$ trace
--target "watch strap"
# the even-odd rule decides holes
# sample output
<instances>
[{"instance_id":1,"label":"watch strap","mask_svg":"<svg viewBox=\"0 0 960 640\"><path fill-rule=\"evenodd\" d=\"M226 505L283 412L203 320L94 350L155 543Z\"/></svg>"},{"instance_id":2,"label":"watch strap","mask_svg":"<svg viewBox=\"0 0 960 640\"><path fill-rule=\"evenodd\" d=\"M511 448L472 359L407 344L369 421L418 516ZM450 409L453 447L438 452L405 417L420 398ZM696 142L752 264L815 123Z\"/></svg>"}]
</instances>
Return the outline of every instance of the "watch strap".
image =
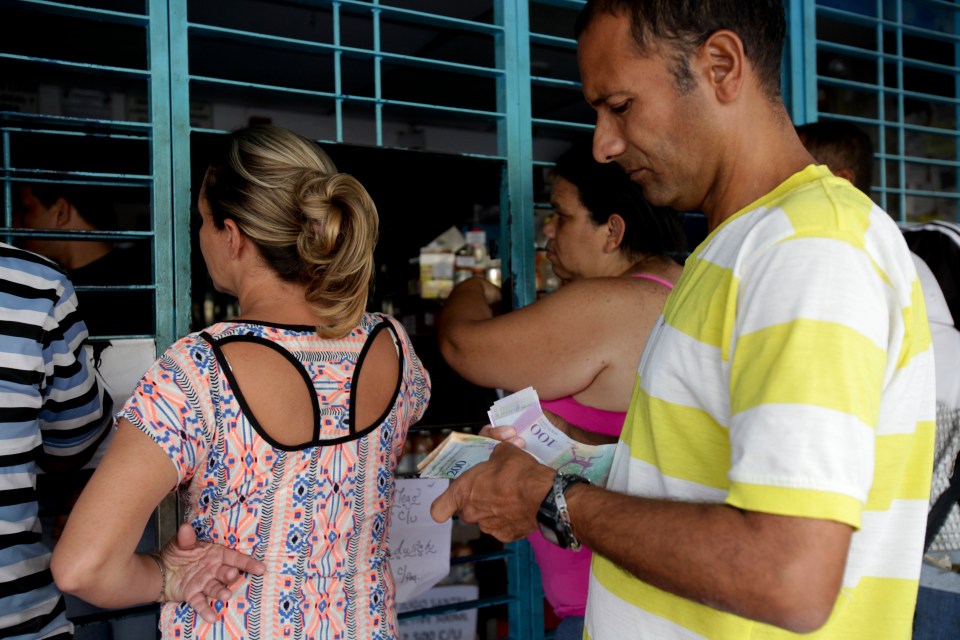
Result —
<instances>
[{"instance_id":1,"label":"watch strap","mask_svg":"<svg viewBox=\"0 0 960 640\"><path fill-rule=\"evenodd\" d=\"M574 551L579 551L581 545L574 535L565 496L566 491L573 485L579 483L585 483L589 484L589 480L581 476L569 474L562 474L558 473L554 478L552 485L540 506L537 517L541 532L547 540L563 548L568 548Z\"/></svg>"}]
</instances>

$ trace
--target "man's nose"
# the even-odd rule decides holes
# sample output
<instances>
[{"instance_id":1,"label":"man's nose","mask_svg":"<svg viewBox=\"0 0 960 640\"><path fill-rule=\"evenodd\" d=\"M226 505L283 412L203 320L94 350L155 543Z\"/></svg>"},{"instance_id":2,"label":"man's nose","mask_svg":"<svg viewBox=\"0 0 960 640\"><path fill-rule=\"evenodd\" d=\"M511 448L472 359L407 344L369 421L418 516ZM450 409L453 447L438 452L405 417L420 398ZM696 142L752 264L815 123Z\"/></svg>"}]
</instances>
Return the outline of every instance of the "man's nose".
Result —
<instances>
[{"instance_id":1,"label":"man's nose","mask_svg":"<svg viewBox=\"0 0 960 640\"><path fill-rule=\"evenodd\" d=\"M598 116L593 139L593 154L596 161L602 163L608 163L613 161L623 153L625 149L625 144L621 136L617 127L606 117Z\"/></svg>"}]
</instances>

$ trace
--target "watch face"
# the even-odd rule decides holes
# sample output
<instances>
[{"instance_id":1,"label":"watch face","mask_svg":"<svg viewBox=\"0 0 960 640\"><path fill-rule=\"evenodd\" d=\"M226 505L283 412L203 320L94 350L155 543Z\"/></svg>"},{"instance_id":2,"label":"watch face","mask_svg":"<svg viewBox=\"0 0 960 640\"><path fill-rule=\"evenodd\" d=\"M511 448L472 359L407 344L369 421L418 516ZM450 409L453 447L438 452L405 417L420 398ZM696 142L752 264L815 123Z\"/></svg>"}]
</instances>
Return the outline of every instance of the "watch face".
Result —
<instances>
[{"instance_id":1,"label":"watch face","mask_svg":"<svg viewBox=\"0 0 960 640\"><path fill-rule=\"evenodd\" d=\"M541 534L547 541L555 545L560 546L559 540L557 534L555 530L541 522L538 522L538 527Z\"/></svg>"}]
</instances>

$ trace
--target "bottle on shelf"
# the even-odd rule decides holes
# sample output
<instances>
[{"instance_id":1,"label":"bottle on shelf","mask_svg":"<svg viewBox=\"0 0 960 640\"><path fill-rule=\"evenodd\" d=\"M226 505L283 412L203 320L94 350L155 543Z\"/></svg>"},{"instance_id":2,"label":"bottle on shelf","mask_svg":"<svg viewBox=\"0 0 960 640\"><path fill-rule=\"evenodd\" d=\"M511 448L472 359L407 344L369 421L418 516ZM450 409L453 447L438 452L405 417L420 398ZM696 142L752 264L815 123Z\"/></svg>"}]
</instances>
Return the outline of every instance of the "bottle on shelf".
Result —
<instances>
[{"instance_id":1,"label":"bottle on shelf","mask_svg":"<svg viewBox=\"0 0 960 640\"><path fill-rule=\"evenodd\" d=\"M454 280L455 284L459 283L472 277L474 272L475 259L473 248L470 244L465 244L455 253Z\"/></svg>"},{"instance_id":2,"label":"bottle on shelf","mask_svg":"<svg viewBox=\"0 0 960 640\"><path fill-rule=\"evenodd\" d=\"M472 276L485 277L487 265L489 258L486 242L486 233L482 229L474 228L469 231L465 234L467 245L471 247L473 257Z\"/></svg>"},{"instance_id":3,"label":"bottle on shelf","mask_svg":"<svg viewBox=\"0 0 960 640\"><path fill-rule=\"evenodd\" d=\"M433 448L433 442L431 434L427 431L419 431L413 436L412 451L413 464L415 469L429 454Z\"/></svg>"}]
</instances>

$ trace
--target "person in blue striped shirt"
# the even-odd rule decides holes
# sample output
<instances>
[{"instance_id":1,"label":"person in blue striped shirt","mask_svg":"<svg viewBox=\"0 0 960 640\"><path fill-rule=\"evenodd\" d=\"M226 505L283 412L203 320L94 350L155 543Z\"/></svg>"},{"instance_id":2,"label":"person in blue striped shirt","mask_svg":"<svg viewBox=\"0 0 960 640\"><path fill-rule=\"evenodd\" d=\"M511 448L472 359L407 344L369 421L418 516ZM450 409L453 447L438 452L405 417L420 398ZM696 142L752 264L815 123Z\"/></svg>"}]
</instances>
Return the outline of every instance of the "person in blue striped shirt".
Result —
<instances>
[{"instance_id":1,"label":"person in blue striped shirt","mask_svg":"<svg viewBox=\"0 0 960 640\"><path fill-rule=\"evenodd\" d=\"M0 243L0 637L33 638L72 638L72 625L66 618L63 597L54 584L49 568L50 552L42 543L36 492L37 469L53 472L79 468L89 460L106 434L112 402L97 379L84 344L89 334L77 311L77 299L67 274L52 262L36 254Z\"/></svg>"},{"instance_id":2,"label":"person in blue striped shirt","mask_svg":"<svg viewBox=\"0 0 960 640\"><path fill-rule=\"evenodd\" d=\"M61 640L73 637L73 626L66 617L64 601L50 571L51 552L42 542L35 482L39 469L51 474L80 468L89 461L107 435L112 419L113 403L96 374L86 342L89 333L78 311L77 296L65 271L55 263L39 255L0 242L0 638ZM220 545L199 542L189 530L168 543L156 559L171 571L169 591L173 600L186 602L206 588L216 576L237 568L254 572L262 571L258 562Z\"/></svg>"}]
</instances>

